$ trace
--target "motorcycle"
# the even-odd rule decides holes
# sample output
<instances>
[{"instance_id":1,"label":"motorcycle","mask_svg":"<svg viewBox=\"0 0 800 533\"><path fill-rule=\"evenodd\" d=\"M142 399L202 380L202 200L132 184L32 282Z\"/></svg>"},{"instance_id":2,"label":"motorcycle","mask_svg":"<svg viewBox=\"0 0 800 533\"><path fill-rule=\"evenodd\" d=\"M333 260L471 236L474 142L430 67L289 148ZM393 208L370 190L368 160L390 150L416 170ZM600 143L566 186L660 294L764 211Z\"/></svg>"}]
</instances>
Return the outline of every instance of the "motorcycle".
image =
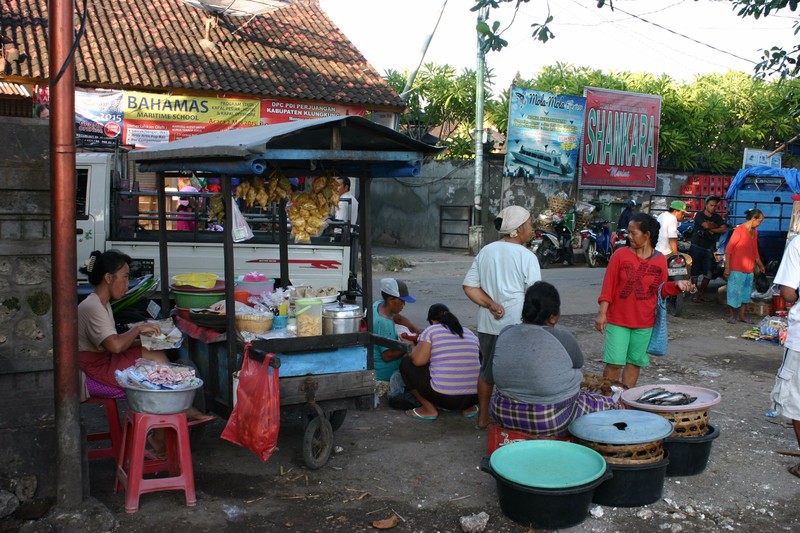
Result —
<instances>
[{"instance_id":1,"label":"motorcycle","mask_svg":"<svg viewBox=\"0 0 800 533\"><path fill-rule=\"evenodd\" d=\"M608 226L608 221L602 220L592 220L586 229L580 231L582 249L585 256L587 265L591 268L596 267L598 258L607 265L614 250L612 243L612 236Z\"/></svg>"},{"instance_id":2,"label":"motorcycle","mask_svg":"<svg viewBox=\"0 0 800 533\"><path fill-rule=\"evenodd\" d=\"M618 229L612 236L612 246L613 252L615 252L622 248L628 246L628 233L627 229Z\"/></svg>"},{"instance_id":3,"label":"motorcycle","mask_svg":"<svg viewBox=\"0 0 800 533\"><path fill-rule=\"evenodd\" d=\"M666 259L668 268L668 281L690 280L690 263L682 253L668 255ZM667 297L666 305L667 311L670 315L678 317L682 312L685 304L685 293Z\"/></svg>"},{"instance_id":4,"label":"motorcycle","mask_svg":"<svg viewBox=\"0 0 800 533\"><path fill-rule=\"evenodd\" d=\"M574 265L574 254L572 246L572 231L568 228L565 220L557 214L553 216L552 221L554 227L553 231L540 229L536 229L532 249L536 256L542 269L546 268L552 263L560 263L565 262L569 265Z\"/></svg>"}]
</instances>

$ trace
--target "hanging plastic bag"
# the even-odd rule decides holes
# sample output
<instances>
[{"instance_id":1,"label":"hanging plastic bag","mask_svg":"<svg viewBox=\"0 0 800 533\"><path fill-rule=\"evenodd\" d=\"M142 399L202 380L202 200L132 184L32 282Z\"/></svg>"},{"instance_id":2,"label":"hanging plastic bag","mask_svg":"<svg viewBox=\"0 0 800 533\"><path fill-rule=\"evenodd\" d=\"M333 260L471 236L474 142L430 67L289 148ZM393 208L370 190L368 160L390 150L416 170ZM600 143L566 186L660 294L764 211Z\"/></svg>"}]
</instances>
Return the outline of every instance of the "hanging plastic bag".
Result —
<instances>
[{"instance_id":1,"label":"hanging plastic bag","mask_svg":"<svg viewBox=\"0 0 800 533\"><path fill-rule=\"evenodd\" d=\"M656 356L663 356L667 355L667 348L668 344L666 300L661 294L664 284L662 282L657 291L657 303L655 313L655 321L650 340L646 351L648 354Z\"/></svg>"},{"instance_id":2,"label":"hanging plastic bag","mask_svg":"<svg viewBox=\"0 0 800 533\"><path fill-rule=\"evenodd\" d=\"M232 234L234 242L240 242L251 239L254 235L251 228L242 214L238 206L236 201L232 201L232 217L233 223Z\"/></svg>"},{"instance_id":3,"label":"hanging plastic bag","mask_svg":"<svg viewBox=\"0 0 800 533\"><path fill-rule=\"evenodd\" d=\"M279 372L269 364L274 354L266 354L263 364L253 360L249 356L250 344L245 346L244 358L240 372L236 403L223 432L221 438L251 450L264 462L271 456L276 446L280 424Z\"/></svg>"}]
</instances>

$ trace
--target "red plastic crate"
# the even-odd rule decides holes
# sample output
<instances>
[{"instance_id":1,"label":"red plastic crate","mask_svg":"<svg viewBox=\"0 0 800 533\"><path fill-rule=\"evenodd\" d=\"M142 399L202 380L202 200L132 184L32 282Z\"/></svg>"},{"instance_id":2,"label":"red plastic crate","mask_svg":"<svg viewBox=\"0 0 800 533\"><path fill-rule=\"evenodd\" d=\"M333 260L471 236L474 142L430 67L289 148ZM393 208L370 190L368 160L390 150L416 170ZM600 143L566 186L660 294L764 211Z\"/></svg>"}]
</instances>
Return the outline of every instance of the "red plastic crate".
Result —
<instances>
[{"instance_id":1,"label":"red plastic crate","mask_svg":"<svg viewBox=\"0 0 800 533\"><path fill-rule=\"evenodd\" d=\"M692 196L699 194L697 185L685 184L681 186L681 195Z\"/></svg>"},{"instance_id":2,"label":"red plastic crate","mask_svg":"<svg viewBox=\"0 0 800 533\"><path fill-rule=\"evenodd\" d=\"M701 176L689 176L687 179L687 184L692 185L700 185L701 181Z\"/></svg>"}]
</instances>

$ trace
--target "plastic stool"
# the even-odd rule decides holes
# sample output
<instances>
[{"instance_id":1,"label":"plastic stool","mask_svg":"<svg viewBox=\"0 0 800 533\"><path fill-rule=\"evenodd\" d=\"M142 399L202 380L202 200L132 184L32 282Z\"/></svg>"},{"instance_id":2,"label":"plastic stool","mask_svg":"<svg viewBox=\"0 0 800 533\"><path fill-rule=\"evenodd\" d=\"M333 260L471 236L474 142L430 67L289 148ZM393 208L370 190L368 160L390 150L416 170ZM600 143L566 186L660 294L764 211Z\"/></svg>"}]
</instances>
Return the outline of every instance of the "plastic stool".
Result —
<instances>
[{"instance_id":1,"label":"plastic stool","mask_svg":"<svg viewBox=\"0 0 800 533\"><path fill-rule=\"evenodd\" d=\"M567 436L548 436L536 435L512 429L505 428L494 423L490 422L487 429L487 455L491 456L493 452L502 446L516 442L528 440L555 440L571 442L575 442L575 438L571 435Z\"/></svg>"},{"instance_id":2,"label":"plastic stool","mask_svg":"<svg viewBox=\"0 0 800 533\"><path fill-rule=\"evenodd\" d=\"M108 431L88 434L87 441L102 441L111 440L111 447L92 449L88 450L88 459L111 457L118 458L120 449L122 436L122 432L116 398L112 398L90 397L82 403L89 403L100 404L104 406L107 418Z\"/></svg>"},{"instance_id":3,"label":"plastic stool","mask_svg":"<svg viewBox=\"0 0 800 533\"><path fill-rule=\"evenodd\" d=\"M126 413L123 434L123 447L118 454L115 493L123 489L126 491L125 509L127 513L138 512L140 495L144 493L165 490L184 490L187 506L195 506L196 498L187 419L185 413L163 415L145 414L128 409ZM145 456L146 437L149 431L158 428L166 428L166 459L148 460ZM150 479L144 479L142 475L162 471L167 469L171 477Z\"/></svg>"}]
</instances>

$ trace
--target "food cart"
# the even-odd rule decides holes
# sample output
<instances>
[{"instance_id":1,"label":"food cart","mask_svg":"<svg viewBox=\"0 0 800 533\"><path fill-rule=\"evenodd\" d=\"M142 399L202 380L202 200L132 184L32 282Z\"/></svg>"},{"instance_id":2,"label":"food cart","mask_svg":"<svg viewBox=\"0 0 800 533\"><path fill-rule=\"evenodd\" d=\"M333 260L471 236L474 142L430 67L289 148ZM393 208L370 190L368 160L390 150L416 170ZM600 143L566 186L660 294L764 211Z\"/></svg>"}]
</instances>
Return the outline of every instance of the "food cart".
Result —
<instances>
[{"instance_id":1,"label":"food cart","mask_svg":"<svg viewBox=\"0 0 800 533\"><path fill-rule=\"evenodd\" d=\"M211 133L187 138L146 149L129 155L142 171L156 171L156 188L158 192L160 279L170 279L167 249L164 178L166 171L217 172L221 177L222 196L225 207L223 253L226 309L235 309L234 288L235 284L234 259L235 249L248 243L234 244L232 233L232 179L255 175L268 175L271 170L279 169L285 176L310 176L322 171L359 178L359 220L366 221L371 208L370 181L379 177L416 176L424 158L439 153L441 149L414 140L391 129L357 116L337 116L317 119ZM333 431L343 422L348 407L367 407L372 401L375 383L372 356L373 344L398 348L397 342L365 332L260 340L252 342L251 353L255 358L270 353L276 354L272 363L292 370L280 371L280 406L301 406L306 409L308 422L304 436L304 457L309 467L317 468L325 464L331 452ZM233 405L233 373L241 364L242 344L235 334L227 334L226 349L215 352L227 364L217 365L215 360L208 366L210 375L204 376L217 411L227 416ZM372 331L371 226L362 222L359 232L361 282L360 305L366 311L367 331ZM277 209L280 253L280 285L289 286L289 221L284 198ZM234 313L226 313L227 332L236 332ZM161 309L170 309L168 290L162 288Z\"/></svg>"}]
</instances>

